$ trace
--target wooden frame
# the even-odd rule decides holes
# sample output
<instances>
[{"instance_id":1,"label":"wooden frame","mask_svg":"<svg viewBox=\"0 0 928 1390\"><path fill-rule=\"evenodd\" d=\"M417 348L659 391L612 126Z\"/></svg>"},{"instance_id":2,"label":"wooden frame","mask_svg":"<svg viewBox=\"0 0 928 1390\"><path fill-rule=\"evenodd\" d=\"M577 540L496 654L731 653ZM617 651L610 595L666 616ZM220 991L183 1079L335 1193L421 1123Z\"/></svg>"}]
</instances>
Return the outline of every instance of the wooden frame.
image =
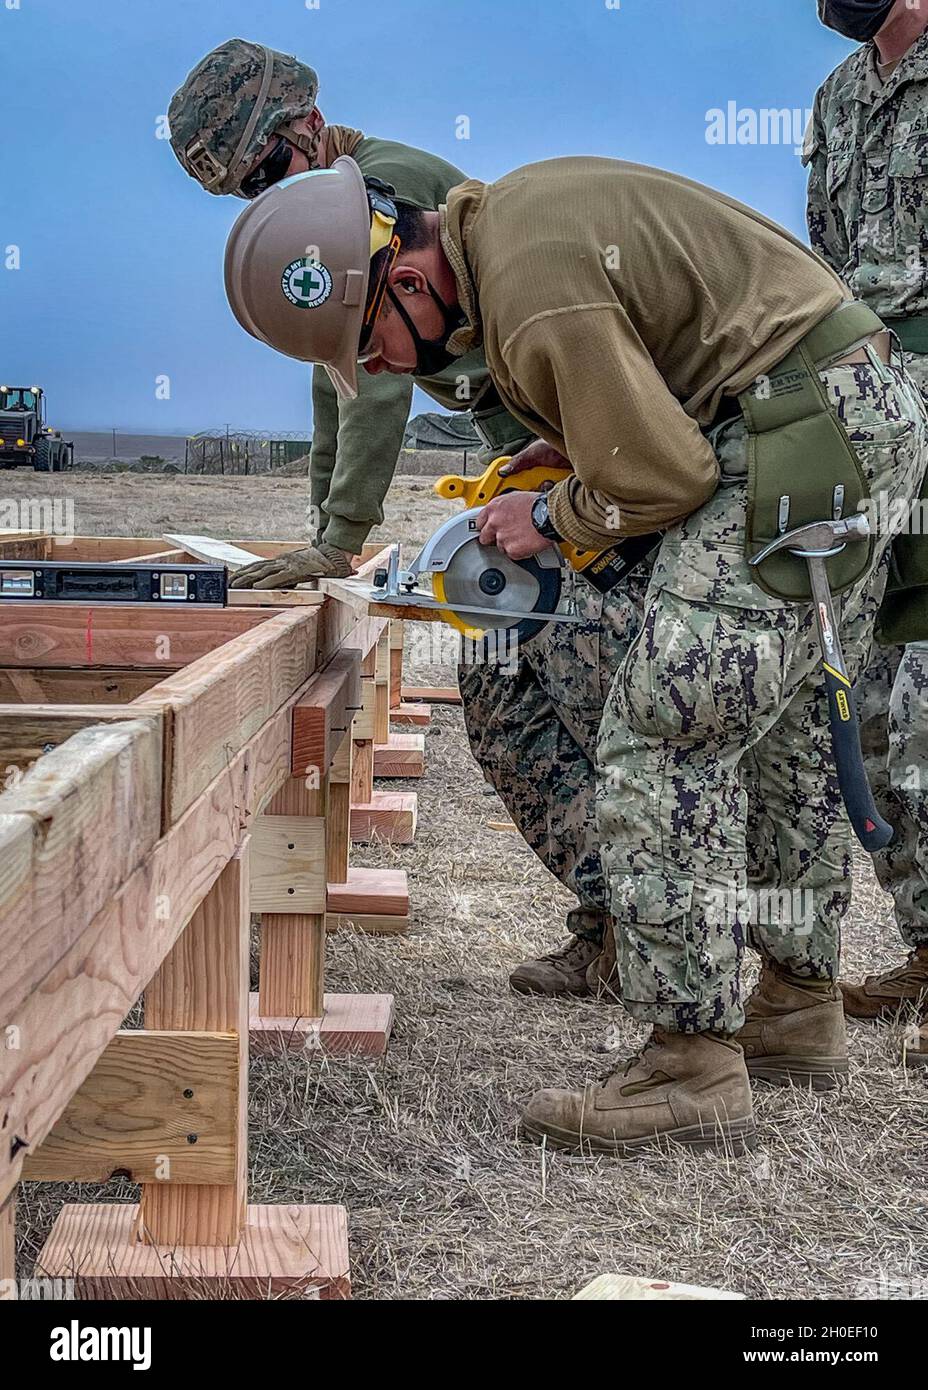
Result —
<instances>
[{"instance_id":1,"label":"wooden frame","mask_svg":"<svg viewBox=\"0 0 928 1390\"><path fill-rule=\"evenodd\" d=\"M315 604L206 610L0 604L0 674L23 703L0 705L0 752L8 786L0 800L0 1016L0 1279L9 1278L13 1194L19 1178L73 1180L124 1170L143 1183L139 1207L66 1207L39 1259L39 1273L76 1279L82 1297L187 1296L192 1286L245 1297L268 1291L342 1297L348 1292L346 1220L342 1207L249 1207L245 1185L248 1039L253 1046L382 1053L392 1024L392 997L323 994L325 929L349 925L401 931L409 918L404 872L354 869L348 864L352 785L366 792L375 739L353 739L350 724L365 679L371 687L375 733L382 733L389 705L387 625L322 596ZM77 539L71 557L124 560L165 551L164 541ZM251 909L262 912L260 989L248 999L248 926ZM146 1022L142 1031L121 1031L121 1021L144 990ZM55 541L33 538L33 554L54 552ZM130 699L126 680L142 671L142 688ZM62 690L88 698L54 702Z\"/></svg>"}]
</instances>

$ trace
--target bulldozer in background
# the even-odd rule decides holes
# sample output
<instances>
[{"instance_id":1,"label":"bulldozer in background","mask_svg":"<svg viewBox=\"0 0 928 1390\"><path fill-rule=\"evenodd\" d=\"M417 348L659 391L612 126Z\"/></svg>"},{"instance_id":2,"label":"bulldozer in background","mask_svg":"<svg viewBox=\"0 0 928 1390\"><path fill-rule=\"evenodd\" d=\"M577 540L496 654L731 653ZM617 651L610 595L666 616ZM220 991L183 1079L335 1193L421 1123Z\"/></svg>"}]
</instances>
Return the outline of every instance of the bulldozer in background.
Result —
<instances>
[{"instance_id":1,"label":"bulldozer in background","mask_svg":"<svg viewBox=\"0 0 928 1390\"><path fill-rule=\"evenodd\" d=\"M47 425L45 417L45 399L43 389L37 386L25 387L0 386L0 469L31 465L37 471L59 471L73 463L73 443L62 440L60 432Z\"/></svg>"}]
</instances>

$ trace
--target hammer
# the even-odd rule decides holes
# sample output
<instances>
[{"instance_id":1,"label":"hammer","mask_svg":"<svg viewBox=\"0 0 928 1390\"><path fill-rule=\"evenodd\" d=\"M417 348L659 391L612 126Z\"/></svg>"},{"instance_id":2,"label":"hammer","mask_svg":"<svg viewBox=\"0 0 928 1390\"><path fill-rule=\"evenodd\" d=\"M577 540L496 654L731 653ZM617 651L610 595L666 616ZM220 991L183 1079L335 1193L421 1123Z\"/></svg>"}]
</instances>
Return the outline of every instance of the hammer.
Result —
<instances>
[{"instance_id":1,"label":"hammer","mask_svg":"<svg viewBox=\"0 0 928 1390\"><path fill-rule=\"evenodd\" d=\"M854 831L864 848L872 852L886 846L892 839L893 829L877 811L863 761L854 692L842 651L825 561L842 551L849 541L869 539L870 528L867 518L860 512L846 518L810 523L784 533L766 546L749 561L752 566L757 566L774 553L784 549L807 562L821 651L835 761L841 793Z\"/></svg>"}]
</instances>

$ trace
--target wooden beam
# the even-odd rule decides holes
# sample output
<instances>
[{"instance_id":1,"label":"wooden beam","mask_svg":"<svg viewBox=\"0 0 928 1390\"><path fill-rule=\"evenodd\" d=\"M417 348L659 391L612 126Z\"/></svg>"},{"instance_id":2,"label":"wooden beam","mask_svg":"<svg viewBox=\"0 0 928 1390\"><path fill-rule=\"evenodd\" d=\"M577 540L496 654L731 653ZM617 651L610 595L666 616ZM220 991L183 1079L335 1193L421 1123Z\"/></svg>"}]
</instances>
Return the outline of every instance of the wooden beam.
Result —
<instances>
[{"instance_id":1,"label":"wooden beam","mask_svg":"<svg viewBox=\"0 0 928 1390\"><path fill-rule=\"evenodd\" d=\"M428 705L403 702L398 706L390 710L390 721L405 726L416 726L420 727L429 725L431 721L431 710Z\"/></svg>"},{"instance_id":2,"label":"wooden beam","mask_svg":"<svg viewBox=\"0 0 928 1390\"><path fill-rule=\"evenodd\" d=\"M235 607L317 607L325 602L326 596L316 590L299 588L293 589L241 589L228 589L228 603Z\"/></svg>"},{"instance_id":3,"label":"wooden beam","mask_svg":"<svg viewBox=\"0 0 928 1390\"><path fill-rule=\"evenodd\" d=\"M0 891L0 935L20 929L11 962L20 965L21 941L44 927L56 936L47 953L56 961L30 993L9 989L10 967L0 974L0 993L14 996L0 1010L7 1036L16 1038L18 1046L0 1049L0 1202L11 1191L22 1163L22 1149L11 1155L14 1138L34 1149L46 1136L87 1075L241 841L244 826L289 774L291 711L284 706L254 735L163 837L91 920L76 910L73 888L66 908L50 916L42 904ZM137 781L132 803L122 817L110 807L99 811L98 826L105 827L111 854L129 825L159 798L141 796ZM0 885L14 879L8 863L17 862L18 842L0 819ZM27 881L35 882L27 856L22 867Z\"/></svg>"},{"instance_id":4,"label":"wooden beam","mask_svg":"<svg viewBox=\"0 0 928 1390\"><path fill-rule=\"evenodd\" d=\"M367 802L352 802L350 827L351 839L353 843L383 842L395 844L406 844L414 842L417 823L417 797L415 793L381 792L377 791Z\"/></svg>"},{"instance_id":5,"label":"wooden beam","mask_svg":"<svg viewBox=\"0 0 928 1390\"><path fill-rule=\"evenodd\" d=\"M352 868L346 883L329 883L328 888L328 911L333 914L348 917L358 914L407 917L409 909L409 898L407 876L404 870Z\"/></svg>"},{"instance_id":6,"label":"wooden beam","mask_svg":"<svg viewBox=\"0 0 928 1390\"><path fill-rule=\"evenodd\" d=\"M304 611L270 614L259 630L245 633L178 673L169 676L133 703L141 713L161 713L166 719L166 740L163 821L165 827L175 822L229 760L279 707L292 700L294 690L302 690L315 668L315 613Z\"/></svg>"},{"instance_id":7,"label":"wooden beam","mask_svg":"<svg viewBox=\"0 0 928 1390\"><path fill-rule=\"evenodd\" d=\"M438 704L458 705L462 702L458 687L434 687L402 686L402 697L404 701Z\"/></svg>"},{"instance_id":8,"label":"wooden beam","mask_svg":"<svg viewBox=\"0 0 928 1390\"><path fill-rule=\"evenodd\" d=\"M260 1015L291 1018L297 1028L299 1020L318 1019L323 1008L326 893L325 876L325 821L327 786L324 778L317 789L307 787L304 779L289 778L270 801L267 813L256 820L255 831L260 840L273 833L273 822L286 822L296 827L296 834L285 842L294 846L292 853L297 855L302 842L299 828L304 822L311 827L305 838L312 839L312 852L306 866L315 883L312 896L304 898L303 911L294 897L286 897L280 909L267 911L262 914L259 977ZM276 900L273 890L270 895L271 908ZM264 829L267 821L272 823L271 831Z\"/></svg>"},{"instance_id":9,"label":"wooden beam","mask_svg":"<svg viewBox=\"0 0 928 1390\"><path fill-rule=\"evenodd\" d=\"M100 912L151 851L160 833L161 730L157 719L136 720L110 725L97 725L81 730L42 758L15 786L0 797L0 1020L13 1022L31 993L36 990L96 914ZM0 1060L7 1061L11 1054L0 1051Z\"/></svg>"},{"instance_id":10,"label":"wooden beam","mask_svg":"<svg viewBox=\"0 0 928 1390\"><path fill-rule=\"evenodd\" d=\"M347 1214L343 1206L248 1205L240 1243L234 1249L210 1244L184 1248L167 1241L162 1244L142 1244L133 1237L138 1211L132 1204L66 1205L37 1261L36 1273L51 1278L73 1278L80 1299L206 1299L227 1298L265 1300L284 1296L295 1298L344 1299L350 1296Z\"/></svg>"},{"instance_id":11,"label":"wooden beam","mask_svg":"<svg viewBox=\"0 0 928 1390\"><path fill-rule=\"evenodd\" d=\"M165 674L196 660L235 637L275 618L271 610L204 606L184 609L147 605L99 605L8 601L0 603L0 667L86 666L128 667L160 665Z\"/></svg>"},{"instance_id":12,"label":"wooden beam","mask_svg":"<svg viewBox=\"0 0 928 1390\"><path fill-rule=\"evenodd\" d=\"M48 558L51 547L50 538L46 535L34 534L17 537L6 535L0 537L0 563L4 560L35 560L42 561Z\"/></svg>"},{"instance_id":13,"label":"wooden beam","mask_svg":"<svg viewBox=\"0 0 928 1390\"><path fill-rule=\"evenodd\" d=\"M143 1184L138 1213L136 1234L145 1244L177 1244L183 1246L237 1245L245 1217L247 1182L248 1008L249 940L250 936L248 846L246 840L228 861L145 991L145 1026L150 1029L231 1032L234 1042L233 1073L235 1082L232 1111L227 1120L231 1133L231 1172L223 1181L205 1186L180 1185L171 1179Z\"/></svg>"},{"instance_id":14,"label":"wooden beam","mask_svg":"<svg viewBox=\"0 0 928 1390\"><path fill-rule=\"evenodd\" d=\"M209 1183L228 1184L234 1181L236 1169L236 1118L238 1087L238 1038L232 1033L138 1030L118 1032L45 1141L24 1162L22 1178L35 1181L104 1182L119 1171L135 1182Z\"/></svg>"},{"instance_id":15,"label":"wooden beam","mask_svg":"<svg viewBox=\"0 0 928 1390\"><path fill-rule=\"evenodd\" d=\"M198 563L195 558L183 549L172 549L148 553L141 553L105 562L117 565L136 565L140 566L149 565L178 564L191 565Z\"/></svg>"},{"instance_id":16,"label":"wooden beam","mask_svg":"<svg viewBox=\"0 0 928 1390\"><path fill-rule=\"evenodd\" d=\"M18 703L82 706L96 704L104 708L128 704L163 679L170 669L142 667L130 669L108 668L0 668L0 701Z\"/></svg>"},{"instance_id":17,"label":"wooden beam","mask_svg":"<svg viewBox=\"0 0 928 1390\"><path fill-rule=\"evenodd\" d=\"M353 742L350 724L335 751L329 771L326 816L326 868L327 880L331 882L346 882L348 874L350 847L350 836L351 770L353 750Z\"/></svg>"},{"instance_id":18,"label":"wooden beam","mask_svg":"<svg viewBox=\"0 0 928 1390\"><path fill-rule=\"evenodd\" d=\"M311 681L304 699L294 708L292 772L294 776L304 776L311 771L322 777L328 772L335 751L342 741L357 708L361 703L360 653L353 648L336 655Z\"/></svg>"},{"instance_id":19,"label":"wooden beam","mask_svg":"<svg viewBox=\"0 0 928 1390\"><path fill-rule=\"evenodd\" d=\"M326 909L325 842L325 820L323 816L313 817L263 814L257 819L253 832L251 897L250 902L252 912L311 914L324 913Z\"/></svg>"},{"instance_id":20,"label":"wooden beam","mask_svg":"<svg viewBox=\"0 0 928 1390\"><path fill-rule=\"evenodd\" d=\"M395 1013L394 996L386 994L357 995L349 994L325 994L320 1015L313 1019L299 1018L288 1015L277 1018L261 1013L257 994L252 994L250 1037L252 1049L258 1052L288 1052L309 1053L320 1051L328 1055L359 1055L369 1057L381 1057L387 1050Z\"/></svg>"},{"instance_id":21,"label":"wooden beam","mask_svg":"<svg viewBox=\"0 0 928 1390\"><path fill-rule=\"evenodd\" d=\"M374 743L374 776L381 778L418 778L424 775L425 744L424 735L416 733L391 733L385 743Z\"/></svg>"},{"instance_id":22,"label":"wooden beam","mask_svg":"<svg viewBox=\"0 0 928 1390\"><path fill-rule=\"evenodd\" d=\"M127 706L102 707L90 705L79 707L70 706L64 708L43 703L24 705L0 704L0 770L10 766L24 768L34 762L45 752L62 743L78 730L94 725L121 721L134 718L137 713Z\"/></svg>"}]
</instances>

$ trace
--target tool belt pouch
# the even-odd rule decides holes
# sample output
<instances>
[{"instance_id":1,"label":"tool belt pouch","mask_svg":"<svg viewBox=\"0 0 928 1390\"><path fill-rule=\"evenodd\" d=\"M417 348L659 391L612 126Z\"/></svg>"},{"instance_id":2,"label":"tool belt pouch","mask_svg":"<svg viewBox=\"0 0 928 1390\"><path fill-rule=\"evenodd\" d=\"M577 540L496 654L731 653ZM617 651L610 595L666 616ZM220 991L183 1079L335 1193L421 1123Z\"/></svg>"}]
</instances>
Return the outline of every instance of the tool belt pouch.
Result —
<instances>
[{"instance_id":1,"label":"tool belt pouch","mask_svg":"<svg viewBox=\"0 0 928 1390\"><path fill-rule=\"evenodd\" d=\"M746 553L749 559L786 530L855 512L870 498L869 488L852 445L828 398L819 374L821 363L837 359L884 326L874 313L855 303L837 311L815 329L766 376L739 397L748 432L748 490L746 528ZM754 571L757 584L776 599L802 603L812 601L806 561L785 551L773 555ZM874 538L867 543L854 543L826 563L831 592L840 595L864 576L872 564Z\"/></svg>"}]
</instances>

